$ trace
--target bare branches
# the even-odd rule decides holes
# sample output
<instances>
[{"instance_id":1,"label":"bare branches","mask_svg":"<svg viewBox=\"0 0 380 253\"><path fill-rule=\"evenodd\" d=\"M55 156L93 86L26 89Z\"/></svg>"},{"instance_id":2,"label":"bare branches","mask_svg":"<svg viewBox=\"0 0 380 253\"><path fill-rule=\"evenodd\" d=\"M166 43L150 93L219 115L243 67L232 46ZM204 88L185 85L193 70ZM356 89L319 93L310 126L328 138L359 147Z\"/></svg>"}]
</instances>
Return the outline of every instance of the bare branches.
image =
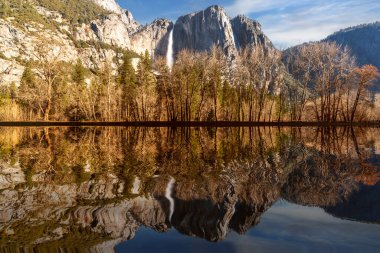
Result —
<instances>
[{"instance_id":1,"label":"bare branches","mask_svg":"<svg viewBox=\"0 0 380 253\"><path fill-rule=\"evenodd\" d=\"M355 97L354 103L351 110L351 117L350 119L352 123L355 119L360 101L364 101L366 99L363 96L366 91L373 83L375 81L380 77L380 74L378 70L375 66L369 65L362 66L364 67L354 69L353 74L357 84L356 96Z\"/></svg>"},{"instance_id":2,"label":"bare branches","mask_svg":"<svg viewBox=\"0 0 380 253\"><path fill-rule=\"evenodd\" d=\"M289 72L309 91L310 99L314 113L314 119L318 121L328 122L339 121L353 121L359 104L366 100L364 95L376 73L372 67L366 67L362 69L355 68L355 60L350 54L349 50L334 43L315 43L311 44L306 44L298 48L288 50L285 60ZM353 95L355 97L352 103Z\"/></svg>"}]
</instances>

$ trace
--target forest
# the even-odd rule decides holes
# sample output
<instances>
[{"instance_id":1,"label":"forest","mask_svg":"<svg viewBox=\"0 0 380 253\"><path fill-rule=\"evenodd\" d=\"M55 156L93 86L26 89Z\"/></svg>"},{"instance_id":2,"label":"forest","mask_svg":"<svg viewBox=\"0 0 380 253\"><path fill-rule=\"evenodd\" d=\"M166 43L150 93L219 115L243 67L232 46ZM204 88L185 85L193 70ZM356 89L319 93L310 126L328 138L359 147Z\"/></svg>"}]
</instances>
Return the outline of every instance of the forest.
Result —
<instances>
[{"instance_id":1,"label":"forest","mask_svg":"<svg viewBox=\"0 0 380 253\"><path fill-rule=\"evenodd\" d=\"M37 45L33 60L27 62L20 84L1 85L0 96L0 120L7 121L142 121L237 121L260 122L310 121L327 122L354 122L375 120L379 119L375 109L375 95L370 93L370 88L380 76L378 69L372 65L357 66L348 49L334 43L323 42L307 44L283 52L258 46L240 50L234 59L228 59L222 49L215 46L208 52L193 52L185 50L178 53L172 68L168 67L166 59L162 57L152 58L148 52L138 57L138 64L133 64L136 55L129 52L119 53L117 57L93 69L86 69L79 58L75 63L62 62L60 52L50 44Z\"/></svg>"}]
</instances>

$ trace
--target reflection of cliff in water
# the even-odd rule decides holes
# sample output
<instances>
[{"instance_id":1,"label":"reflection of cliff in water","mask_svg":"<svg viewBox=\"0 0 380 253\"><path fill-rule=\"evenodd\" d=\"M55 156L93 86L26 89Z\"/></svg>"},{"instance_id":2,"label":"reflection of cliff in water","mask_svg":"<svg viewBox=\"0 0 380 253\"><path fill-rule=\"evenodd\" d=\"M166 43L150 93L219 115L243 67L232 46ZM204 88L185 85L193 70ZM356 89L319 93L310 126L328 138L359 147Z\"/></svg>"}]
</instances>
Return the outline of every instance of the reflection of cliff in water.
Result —
<instances>
[{"instance_id":1,"label":"reflection of cliff in water","mask_svg":"<svg viewBox=\"0 0 380 253\"><path fill-rule=\"evenodd\" d=\"M379 168L370 163L379 130L341 129L246 129L194 129L190 130L105 128L69 129L3 129L0 139L0 221L1 245L8 247L33 245L46 246L71 246L80 240L82 247L111 248L122 241L132 239L139 227L144 226L161 233L173 228L184 234L199 237L211 241L221 241L232 230L242 234L259 223L261 215L281 198L302 205L319 206L335 216L361 221L379 223Z\"/></svg>"},{"instance_id":2,"label":"reflection of cliff in water","mask_svg":"<svg viewBox=\"0 0 380 253\"><path fill-rule=\"evenodd\" d=\"M361 186L359 190L353 193L348 200L345 200L333 206L329 206L325 208L326 211L334 216L352 220L374 223L380 223L380 185L379 183L374 186Z\"/></svg>"}]
</instances>

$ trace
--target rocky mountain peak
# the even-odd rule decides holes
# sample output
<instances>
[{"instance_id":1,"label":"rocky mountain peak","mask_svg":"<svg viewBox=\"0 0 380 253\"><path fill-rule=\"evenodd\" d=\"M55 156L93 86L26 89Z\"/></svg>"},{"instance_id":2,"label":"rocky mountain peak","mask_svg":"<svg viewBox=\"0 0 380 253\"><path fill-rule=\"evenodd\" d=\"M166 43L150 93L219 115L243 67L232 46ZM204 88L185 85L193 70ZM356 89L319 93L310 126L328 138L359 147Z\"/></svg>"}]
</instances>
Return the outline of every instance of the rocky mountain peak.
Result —
<instances>
[{"instance_id":1,"label":"rocky mountain peak","mask_svg":"<svg viewBox=\"0 0 380 253\"><path fill-rule=\"evenodd\" d=\"M156 19L150 24L145 27L147 27L151 26L156 27L166 27L174 25L172 24L174 23L170 20L166 18L159 18L157 19Z\"/></svg>"},{"instance_id":2,"label":"rocky mountain peak","mask_svg":"<svg viewBox=\"0 0 380 253\"><path fill-rule=\"evenodd\" d=\"M205 9L205 12L224 12L222 13L226 14L226 12L224 8L224 7L217 5L213 5Z\"/></svg>"},{"instance_id":3,"label":"rocky mountain peak","mask_svg":"<svg viewBox=\"0 0 380 253\"><path fill-rule=\"evenodd\" d=\"M261 31L261 24L257 21L250 18L244 15L238 15L231 21L239 23L244 23L248 25L249 27L249 25L253 26L255 30L260 31Z\"/></svg>"},{"instance_id":4,"label":"rocky mountain peak","mask_svg":"<svg viewBox=\"0 0 380 253\"><path fill-rule=\"evenodd\" d=\"M214 45L220 46L229 55L233 54L235 42L231 22L223 7L217 6L211 6L205 10L180 17L175 24L174 29L174 52L177 53L183 49L188 49L196 51L207 51Z\"/></svg>"},{"instance_id":5,"label":"rocky mountain peak","mask_svg":"<svg viewBox=\"0 0 380 253\"><path fill-rule=\"evenodd\" d=\"M195 16L201 14L207 15L208 14L216 14L228 16L224 8L224 7L217 5L213 5L203 10L192 12L194 13L189 13L182 16L182 17L186 17L186 16L190 17Z\"/></svg>"},{"instance_id":6,"label":"rocky mountain peak","mask_svg":"<svg viewBox=\"0 0 380 253\"><path fill-rule=\"evenodd\" d=\"M125 10L125 14L128 19L130 20L134 20L134 18L131 12L127 10Z\"/></svg>"},{"instance_id":7,"label":"rocky mountain peak","mask_svg":"<svg viewBox=\"0 0 380 253\"><path fill-rule=\"evenodd\" d=\"M247 17L243 15L239 15L231 20L232 25L233 29L235 35L236 45L238 49L242 48L255 46L260 44L268 48L274 48L274 46L267 36L263 32L260 23Z\"/></svg>"},{"instance_id":8,"label":"rocky mountain peak","mask_svg":"<svg viewBox=\"0 0 380 253\"><path fill-rule=\"evenodd\" d=\"M92 0L94 3L100 6L109 11L113 12L117 14L119 14L123 13L123 9L117 4L115 0Z\"/></svg>"},{"instance_id":9,"label":"rocky mountain peak","mask_svg":"<svg viewBox=\"0 0 380 253\"><path fill-rule=\"evenodd\" d=\"M119 15L119 19L127 26L126 29L127 29L129 33L133 33L137 31L140 27L139 23L134 19L132 14L130 11L122 9L118 3L114 0L90 0L92 1L106 10L118 15Z\"/></svg>"},{"instance_id":10,"label":"rocky mountain peak","mask_svg":"<svg viewBox=\"0 0 380 253\"><path fill-rule=\"evenodd\" d=\"M236 53L238 49L242 48L255 46L259 44L273 48L273 44L271 42L263 33L261 29L261 25L257 22L245 16L240 15L233 19L230 18L223 7L216 5L207 8L207 9L180 17L175 24L174 29L174 52L177 53L183 49L188 49L196 51L208 51L214 44L222 48L228 56L232 56Z\"/></svg>"},{"instance_id":11,"label":"rocky mountain peak","mask_svg":"<svg viewBox=\"0 0 380 253\"><path fill-rule=\"evenodd\" d=\"M147 49L151 54L153 56L163 56L166 54L168 45L169 35L170 32L173 28L173 22L167 19L160 18L153 21L152 23L142 27L135 33L131 35L131 43L133 50L139 53L144 53Z\"/></svg>"}]
</instances>

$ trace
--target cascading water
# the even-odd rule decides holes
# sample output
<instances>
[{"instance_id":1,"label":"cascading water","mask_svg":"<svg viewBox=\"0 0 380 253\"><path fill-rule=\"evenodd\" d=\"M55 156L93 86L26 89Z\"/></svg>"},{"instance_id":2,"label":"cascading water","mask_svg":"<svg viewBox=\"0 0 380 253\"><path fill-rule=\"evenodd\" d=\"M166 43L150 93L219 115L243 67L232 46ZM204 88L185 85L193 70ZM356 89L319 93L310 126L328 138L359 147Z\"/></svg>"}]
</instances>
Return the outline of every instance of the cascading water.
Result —
<instances>
[{"instance_id":1,"label":"cascading water","mask_svg":"<svg viewBox=\"0 0 380 253\"><path fill-rule=\"evenodd\" d=\"M174 212L174 200L172 196L174 186L175 182L175 179L171 177L166 189L165 196L168 200L170 204L169 222L171 222L172 216Z\"/></svg>"},{"instance_id":2,"label":"cascading water","mask_svg":"<svg viewBox=\"0 0 380 253\"><path fill-rule=\"evenodd\" d=\"M171 70L174 63L173 40L173 38L174 26L171 31L170 31L168 43L167 54L167 65Z\"/></svg>"}]
</instances>

